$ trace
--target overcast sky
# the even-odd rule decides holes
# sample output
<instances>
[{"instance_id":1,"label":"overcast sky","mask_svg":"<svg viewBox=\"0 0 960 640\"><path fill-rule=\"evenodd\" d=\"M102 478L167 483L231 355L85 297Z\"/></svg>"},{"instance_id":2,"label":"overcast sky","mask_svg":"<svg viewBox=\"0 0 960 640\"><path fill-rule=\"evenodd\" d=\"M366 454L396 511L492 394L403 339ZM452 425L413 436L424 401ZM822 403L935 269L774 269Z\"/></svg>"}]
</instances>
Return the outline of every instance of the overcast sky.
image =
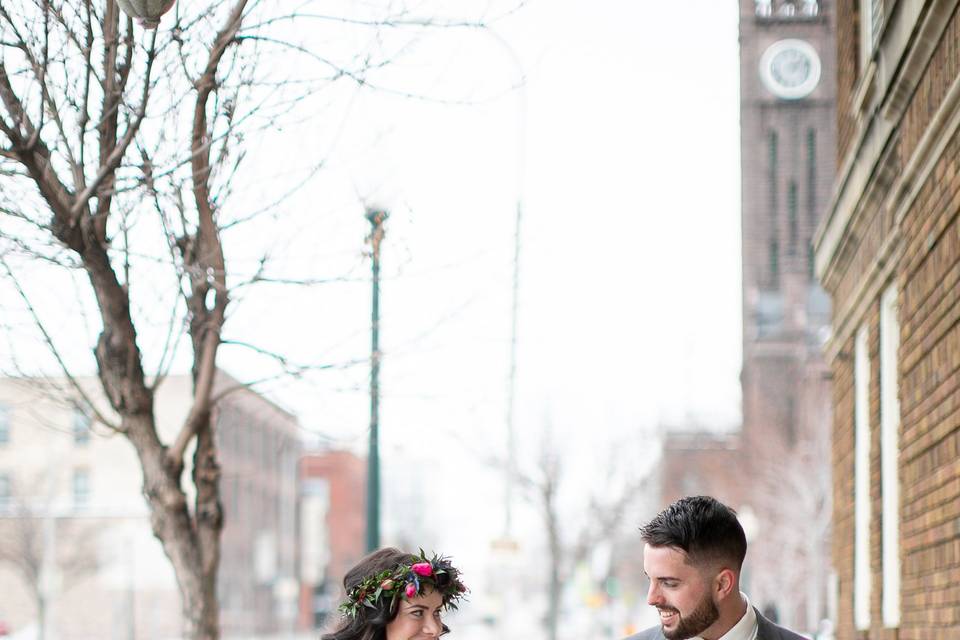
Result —
<instances>
[{"instance_id":1,"label":"overcast sky","mask_svg":"<svg viewBox=\"0 0 960 640\"><path fill-rule=\"evenodd\" d=\"M313 273L351 279L307 292L281 290L249 298L235 307L231 328L246 333L255 323L277 351L301 351L336 363L364 357L368 347L369 289L361 200L390 208L383 259L382 338L385 429L412 422L488 431L502 426L506 384L514 222L518 199L523 205L518 367L518 419L529 422L548 412L610 428L658 425L728 427L739 421L740 322L737 3L702 0L690 2L533 2L494 25L495 34L470 29L440 30L422 35L379 80L382 85L437 99L468 102L458 106L351 88L331 97L330 107L268 152L296 159L322 148L326 165L289 209L296 235L278 233L272 264L293 274L307 261ZM308 428L347 438L365 434L365 367L315 378L315 394L283 395ZM525 76L523 89L508 90Z\"/></svg>"},{"instance_id":2,"label":"overcast sky","mask_svg":"<svg viewBox=\"0 0 960 640\"><path fill-rule=\"evenodd\" d=\"M501 479L481 462L484 456L502 454L505 431L514 225L518 202L523 208L515 421L523 457L535 449L546 426L577 455L572 468L592 470L611 441L639 460L650 457L648 433L667 427L735 428L740 418L740 266L737 2L710 0L535 0L484 30L461 28L386 35L406 43L392 65L372 77L379 91L342 82L311 103L316 113L249 144L247 197L269 199L269 181L303 174L303 168L323 160L323 168L278 210L275 218L225 234L230 264L249 269L268 245L274 274L339 279L313 288L273 287L236 295L226 333L305 362L335 365L330 371L264 385L264 390L298 415L303 427L330 444L364 451L368 423L367 366L339 366L368 357L370 296L364 204L375 204L391 210L383 249L382 346L382 434L386 483L400 493L421 493L424 528L444 531L435 542L477 558L500 529L500 515L488 512L480 526L470 508L501 495ZM246 350L225 346L219 364L242 380L260 378L273 364ZM464 1L437 4L450 17L498 16L510 3ZM88 342L77 340L76 357L90 367ZM407 504L385 504L388 516L398 523ZM163 339L143 337L146 347Z\"/></svg>"},{"instance_id":3,"label":"overcast sky","mask_svg":"<svg viewBox=\"0 0 960 640\"><path fill-rule=\"evenodd\" d=\"M426 513L413 509L427 530L443 531L439 544L482 559L490 539L499 532L501 517L486 511L479 526L474 508L500 498L502 481L479 462L481 454L502 452L509 348L513 234L517 202L523 205L516 416L522 459L531 460L547 424L573 457L570 465L588 485L612 441L640 462L653 453L648 434L664 427L732 428L740 420L740 266L737 2L533 1L486 32L467 29L430 32L421 36L381 78L381 84L438 99L472 103L462 107L353 88L330 99L330 108L312 123L314 136L295 135L305 154L318 145L326 155L325 169L307 186L299 215L310 220L307 230L282 244L292 273L306 260L327 275L346 275L354 281L248 300L233 316L234 329L245 330L269 320L272 347L335 363L365 357L369 342L369 266L362 243L368 229L360 200L390 208L383 258L382 343L382 433L386 484L400 495L425 493ZM331 443L364 450L368 415L367 367L361 366L312 376L308 384L275 389L309 429L334 437ZM387 502L388 521L405 524L406 501ZM226 353L223 361L242 369L247 355ZM412 471L434 458L438 464L426 472ZM522 89L510 91L520 78L527 79Z\"/></svg>"}]
</instances>

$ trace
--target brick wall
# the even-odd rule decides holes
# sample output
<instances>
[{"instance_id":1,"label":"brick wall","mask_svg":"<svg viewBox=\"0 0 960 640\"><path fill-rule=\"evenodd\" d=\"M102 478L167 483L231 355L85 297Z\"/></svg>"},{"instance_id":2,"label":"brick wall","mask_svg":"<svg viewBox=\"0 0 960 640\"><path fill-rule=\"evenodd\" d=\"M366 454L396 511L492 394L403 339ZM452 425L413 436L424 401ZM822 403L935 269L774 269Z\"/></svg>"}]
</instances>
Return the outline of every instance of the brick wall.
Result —
<instances>
[{"instance_id":1,"label":"brick wall","mask_svg":"<svg viewBox=\"0 0 960 640\"><path fill-rule=\"evenodd\" d=\"M833 396L834 418L833 459L834 512L833 517L833 566L838 575L839 587L837 613L839 623L838 640L847 640L853 636L847 632L853 625L846 622L853 620L852 593L854 545L854 512L852 508L854 492L854 369L853 365L854 341L852 337L841 347L841 356L833 360Z\"/></svg>"},{"instance_id":2,"label":"brick wall","mask_svg":"<svg viewBox=\"0 0 960 640\"><path fill-rule=\"evenodd\" d=\"M952 82L960 73L960 7L954 11L946 30L912 99L901 126L903 144L902 151L904 162L909 158L944 98Z\"/></svg>"},{"instance_id":3,"label":"brick wall","mask_svg":"<svg viewBox=\"0 0 960 640\"><path fill-rule=\"evenodd\" d=\"M852 103L858 75L859 58L858 35L859 31L858 14L858 0L839 0L836 4L837 26L837 133L838 167L843 167L842 163L848 152L856 131L856 122L852 115Z\"/></svg>"},{"instance_id":4,"label":"brick wall","mask_svg":"<svg viewBox=\"0 0 960 640\"><path fill-rule=\"evenodd\" d=\"M917 196L899 222L881 206L889 190L881 187L851 222L834 258L836 269L828 284L838 313L852 312L848 303L866 280L884 243L899 232L901 251L894 254L893 278L899 289L900 348L898 353L900 416L900 491L901 621L899 629L882 628L882 502L880 472L879 298L869 300L856 317L835 317L835 326L868 326L870 363L871 491L871 629L857 633L853 620L854 459L853 338L847 336L832 364L834 388L834 563L839 579L837 640L941 640L960 638L960 216L960 134L955 135L922 183ZM904 117L890 138L893 174L907 164L960 71L960 14L955 10L930 62L925 68ZM855 2L844 2L838 7L840 132L838 146L842 158L850 152L852 121L849 115L850 88L855 84ZM885 181L874 174L869 189Z\"/></svg>"},{"instance_id":5,"label":"brick wall","mask_svg":"<svg viewBox=\"0 0 960 640\"><path fill-rule=\"evenodd\" d=\"M900 301L901 331L900 361L902 522L901 527L903 632L899 640L927 638L937 640L960 637L960 370L960 307L957 303L960 274L960 177L957 172L960 134L952 140L921 191L921 195L903 221L905 248L901 271L904 284Z\"/></svg>"},{"instance_id":6,"label":"brick wall","mask_svg":"<svg viewBox=\"0 0 960 640\"><path fill-rule=\"evenodd\" d=\"M735 509L744 503L748 478L741 472L743 462L739 439L731 436L720 436L709 433L696 434L671 434L665 443L660 475L660 502L658 510L685 496L701 494L710 495Z\"/></svg>"}]
</instances>

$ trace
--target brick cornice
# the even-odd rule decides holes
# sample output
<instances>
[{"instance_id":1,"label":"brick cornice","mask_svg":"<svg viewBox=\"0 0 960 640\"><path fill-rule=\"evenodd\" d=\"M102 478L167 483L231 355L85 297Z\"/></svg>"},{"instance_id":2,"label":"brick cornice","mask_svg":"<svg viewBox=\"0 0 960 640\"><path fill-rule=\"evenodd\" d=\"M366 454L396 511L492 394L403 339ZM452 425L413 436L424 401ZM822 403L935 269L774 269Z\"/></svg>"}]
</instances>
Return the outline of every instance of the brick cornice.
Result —
<instances>
[{"instance_id":1,"label":"brick cornice","mask_svg":"<svg viewBox=\"0 0 960 640\"><path fill-rule=\"evenodd\" d=\"M896 169L882 166L881 162L894 162L895 158L888 152L892 136L896 134L906 108L941 38L949 18L960 0L934 0L924 14L924 2L917 0L902 0L894 5L895 14L885 27L884 40L871 62L875 65L875 75L870 82L872 91L864 93L863 103L857 108L858 133L839 169L833 195L825 217L814 237L816 273L826 285L834 278L834 272L843 268L843 239L856 218L870 203L868 197L878 191L870 186L876 175ZM922 150L918 147L911 155L911 164ZM939 109L948 107L946 99Z\"/></svg>"},{"instance_id":2,"label":"brick cornice","mask_svg":"<svg viewBox=\"0 0 960 640\"><path fill-rule=\"evenodd\" d=\"M937 164L941 160L948 145L960 129L960 77L954 79L938 110L929 124L906 165L899 174L894 185L883 202L877 204L881 209L894 212L894 223L889 235L863 275L859 286L843 307L834 308L834 334L825 348L826 356L831 360L838 354L839 348L854 332L867 307L894 273L902 250L901 223L916 201L923 187ZM863 201L869 200L869 195L864 194Z\"/></svg>"}]
</instances>

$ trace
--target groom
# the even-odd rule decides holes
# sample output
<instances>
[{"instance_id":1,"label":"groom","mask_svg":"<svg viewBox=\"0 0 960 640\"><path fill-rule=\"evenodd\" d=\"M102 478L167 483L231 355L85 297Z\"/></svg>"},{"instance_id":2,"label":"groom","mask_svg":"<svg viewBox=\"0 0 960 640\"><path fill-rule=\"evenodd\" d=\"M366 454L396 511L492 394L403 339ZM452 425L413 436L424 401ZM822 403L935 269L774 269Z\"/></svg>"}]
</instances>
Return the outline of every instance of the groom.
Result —
<instances>
[{"instance_id":1,"label":"groom","mask_svg":"<svg viewBox=\"0 0 960 640\"><path fill-rule=\"evenodd\" d=\"M769 621L756 610L739 588L740 573L747 546L744 533L734 511L711 497L698 496L683 498L669 506L640 530L644 543L644 570L650 580L647 602L659 611L661 625L632 636L625 640L685 640L695 638L706 640L803 640L800 636Z\"/></svg>"}]
</instances>

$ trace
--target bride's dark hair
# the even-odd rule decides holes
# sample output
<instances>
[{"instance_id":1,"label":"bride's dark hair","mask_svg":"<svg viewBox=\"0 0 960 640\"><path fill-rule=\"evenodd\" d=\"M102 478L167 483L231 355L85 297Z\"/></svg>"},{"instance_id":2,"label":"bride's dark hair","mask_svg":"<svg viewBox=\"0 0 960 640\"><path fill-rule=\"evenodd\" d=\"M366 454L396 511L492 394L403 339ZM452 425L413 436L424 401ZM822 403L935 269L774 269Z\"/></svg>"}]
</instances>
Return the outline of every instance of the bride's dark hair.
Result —
<instances>
[{"instance_id":1,"label":"bride's dark hair","mask_svg":"<svg viewBox=\"0 0 960 640\"><path fill-rule=\"evenodd\" d=\"M344 615L335 629L321 636L321 640L386 640L386 625L396 617L399 607L399 600L383 597L374 602L372 606L360 606L355 616ZM348 593L369 576L393 569L400 564L411 564L417 562L418 556L388 546L373 552L364 557L352 568L348 571L343 580L344 592ZM450 628L443 624L441 635L448 633Z\"/></svg>"}]
</instances>

